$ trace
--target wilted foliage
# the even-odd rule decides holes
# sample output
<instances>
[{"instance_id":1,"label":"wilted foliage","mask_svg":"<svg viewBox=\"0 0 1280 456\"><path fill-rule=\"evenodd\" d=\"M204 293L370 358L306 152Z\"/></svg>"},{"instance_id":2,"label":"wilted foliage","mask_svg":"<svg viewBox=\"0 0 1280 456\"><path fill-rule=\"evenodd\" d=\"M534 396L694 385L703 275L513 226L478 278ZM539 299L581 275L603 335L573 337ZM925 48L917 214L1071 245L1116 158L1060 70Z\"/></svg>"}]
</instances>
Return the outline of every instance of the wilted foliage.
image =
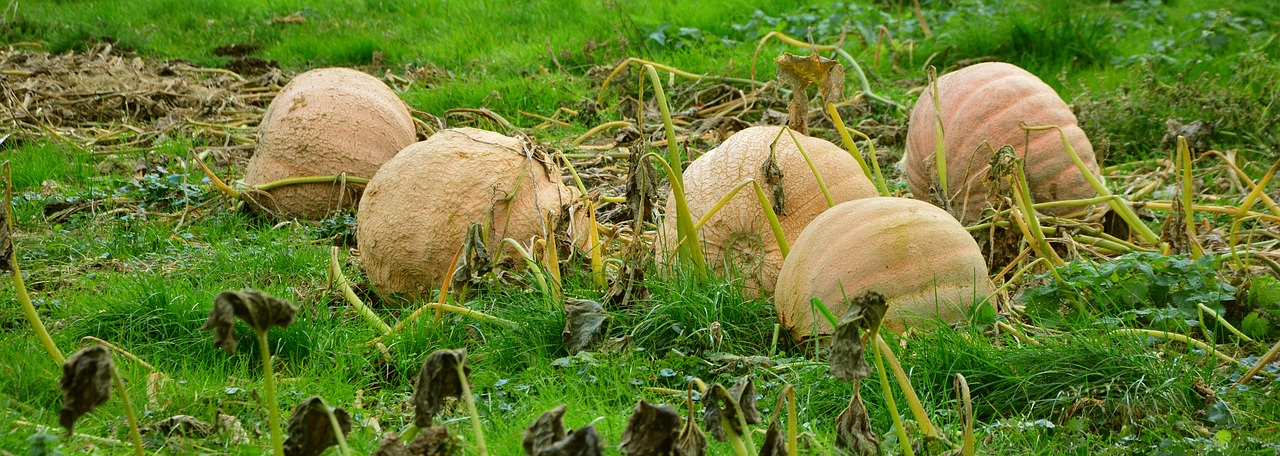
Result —
<instances>
[{"instance_id":1,"label":"wilted foliage","mask_svg":"<svg viewBox=\"0 0 1280 456\"><path fill-rule=\"evenodd\" d=\"M663 456L671 454L677 437L681 429L681 419L678 413L672 408L668 406L654 406L641 399L637 404L622 435L619 448L622 453L629 456Z\"/></svg>"},{"instance_id":2,"label":"wilted foliage","mask_svg":"<svg viewBox=\"0 0 1280 456\"><path fill-rule=\"evenodd\" d=\"M884 296L875 292L868 292L849 300L848 308L835 330L832 349L829 359L833 375L840 380L850 380L870 377L871 369L864 356L864 331L869 335L873 334L880 324L887 309Z\"/></svg>"},{"instance_id":3,"label":"wilted foliage","mask_svg":"<svg viewBox=\"0 0 1280 456\"><path fill-rule=\"evenodd\" d=\"M837 445L856 455L880 455L877 436L871 429L868 415L859 393L856 388L849 404L837 418Z\"/></svg>"},{"instance_id":4,"label":"wilted foliage","mask_svg":"<svg viewBox=\"0 0 1280 456\"><path fill-rule=\"evenodd\" d=\"M750 377L744 377L727 390L720 384L713 385L703 397L704 412L703 419L703 425L716 441L725 441L727 437L722 425L722 420L728 423L733 433L737 435L743 435L746 430L742 428L742 423L751 424L758 424L763 421L757 406L754 384Z\"/></svg>"},{"instance_id":5,"label":"wilted foliage","mask_svg":"<svg viewBox=\"0 0 1280 456\"><path fill-rule=\"evenodd\" d=\"M589 348L599 342L605 335L605 325L608 315L602 307L594 301L571 298L566 298L565 308L566 318L566 324L562 334L562 342L570 355Z\"/></svg>"},{"instance_id":6,"label":"wilted foliage","mask_svg":"<svg viewBox=\"0 0 1280 456\"><path fill-rule=\"evenodd\" d=\"M522 443L526 454L535 455L542 449L549 447L555 442L565 438L567 433L562 420L566 410L566 405L561 405L544 413L525 430Z\"/></svg>"},{"instance_id":7,"label":"wilted foliage","mask_svg":"<svg viewBox=\"0 0 1280 456\"><path fill-rule=\"evenodd\" d=\"M94 345L81 350L66 359L62 366L63 373L59 387L63 394L63 403L61 409L60 424L71 434L77 419L109 400L112 386L112 372L113 366L110 351L101 345Z\"/></svg>"},{"instance_id":8,"label":"wilted foliage","mask_svg":"<svg viewBox=\"0 0 1280 456\"><path fill-rule=\"evenodd\" d=\"M329 417L330 408L319 396L314 396L304 401L295 408L287 423L288 438L284 443L285 454L291 456L316 456L322 453L328 448L338 443L338 440ZM341 408L334 408L331 412L338 422L340 429L344 435L350 431L352 424L351 416Z\"/></svg>"},{"instance_id":9,"label":"wilted foliage","mask_svg":"<svg viewBox=\"0 0 1280 456\"><path fill-rule=\"evenodd\" d=\"M407 446L401 441L399 436L392 432L385 433L377 449L373 452L371 456L446 456L455 454L456 447L455 442L450 436L446 426L434 426L427 428L423 428Z\"/></svg>"},{"instance_id":10,"label":"wilted foliage","mask_svg":"<svg viewBox=\"0 0 1280 456\"><path fill-rule=\"evenodd\" d=\"M435 417L443 406L446 398L458 398L462 394L464 377L469 376L470 368L466 363L466 348L454 350L437 350L427 357L419 373L417 387L411 399L415 409L415 425L422 429L430 428ZM462 377L457 373L461 365Z\"/></svg>"},{"instance_id":11,"label":"wilted foliage","mask_svg":"<svg viewBox=\"0 0 1280 456\"><path fill-rule=\"evenodd\" d=\"M212 331L215 345L228 352L234 352L238 341L235 335L234 322L237 317L245 322L257 333L264 333L272 327L286 328L291 324L298 308L284 300L256 291L247 289L239 291L224 291L215 297L214 305L202 330Z\"/></svg>"}]
</instances>

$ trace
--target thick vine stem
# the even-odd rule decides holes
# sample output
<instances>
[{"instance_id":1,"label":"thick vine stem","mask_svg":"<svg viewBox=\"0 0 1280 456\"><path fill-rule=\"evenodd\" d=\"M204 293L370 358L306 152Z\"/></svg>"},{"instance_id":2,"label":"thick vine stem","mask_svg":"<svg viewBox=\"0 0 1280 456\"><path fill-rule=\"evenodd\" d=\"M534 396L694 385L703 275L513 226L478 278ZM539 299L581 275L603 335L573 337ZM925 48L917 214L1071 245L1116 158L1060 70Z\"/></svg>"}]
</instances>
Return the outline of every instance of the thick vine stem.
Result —
<instances>
[{"instance_id":1,"label":"thick vine stem","mask_svg":"<svg viewBox=\"0 0 1280 456\"><path fill-rule=\"evenodd\" d=\"M939 438L939 434L926 413L921 402L903 368L891 348L877 332L875 336L876 347L886 359L900 388L903 392L908 402L909 407L923 434L928 437Z\"/></svg>"},{"instance_id":2,"label":"thick vine stem","mask_svg":"<svg viewBox=\"0 0 1280 456\"><path fill-rule=\"evenodd\" d=\"M478 454L482 456L487 456L488 452L484 436L483 428L475 402L470 390L470 386L463 368L463 363L455 363L454 366L460 382L461 388L461 396L467 407L476 441Z\"/></svg>"},{"instance_id":3,"label":"thick vine stem","mask_svg":"<svg viewBox=\"0 0 1280 456\"><path fill-rule=\"evenodd\" d=\"M264 372L264 390L263 401L268 413L271 439L273 452L276 456L284 456L283 443L283 434L281 428L281 418L278 406L271 355L266 331L257 332Z\"/></svg>"},{"instance_id":4,"label":"thick vine stem","mask_svg":"<svg viewBox=\"0 0 1280 456\"><path fill-rule=\"evenodd\" d=\"M22 308L24 313L37 337L53 361L60 366L64 363L66 358L51 338L32 302L21 273L16 252L11 252L8 259L8 267L11 273L17 299ZM5 177L4 202L4 222L8 225L4 228L11 234L13 231L12 212L12 177L10 163L6 160L1 165Z\"/></svg>"},{"instance_id":5,"label":"thick vine stem","mask_svg":"<svg viewBox=\"0 0 1280 456\"><path fill-rule=\"evenodd\" d=\"M118 370L115 366L111 366L111 374L114 387L121 400L123 406L126 419L130 428L130 437L132 441L135 456L144 456L144 446L142 441L136 413L133 406Z\"/></svg>"},{"instance_id":6,"label":"thick vine stem","mask_svg":"<svg viewBox=\"0 0 1280 456\"><path fill-rule=\"evenodd\" d=\"M891 416L894 427L899 439L900 447L906 456L914 456L914 452L912 448L912 444L908 436L900 415L886 374L879 344L876 343L873 356L885 400Z\"/></svg>"},{"instance_id":7,"label":"thick vine stem","mask_svg":"<svg viewBox=\"0 0 1280 456\"><path fill-rule=\"evenodd\" d=\"M330 263L330 276L341 291L346 299L368 323L384 335L391 333L391 328L359 298L351 287L348 279L342 271L338 261L338 247L335 246L331 248Z\"/></svg>"},{"instance_id":8,"label":"thick vine stem","mask_svg":"<svg viewBox=\"0 0 1280 456\"><path fill-rule=\"evenodd\" d=\"M1212 355L1225 362L1238 365L1239 361L1231 357L1220 352L1210 345L1198 340L1189 338L1185 335L1156 330L1140 329L1120 329L1111 332L1111 334L1126 335L1142 335L1150 337L1154 337L1182 342L1200 349Z\"/></svg>"}]
</instances>

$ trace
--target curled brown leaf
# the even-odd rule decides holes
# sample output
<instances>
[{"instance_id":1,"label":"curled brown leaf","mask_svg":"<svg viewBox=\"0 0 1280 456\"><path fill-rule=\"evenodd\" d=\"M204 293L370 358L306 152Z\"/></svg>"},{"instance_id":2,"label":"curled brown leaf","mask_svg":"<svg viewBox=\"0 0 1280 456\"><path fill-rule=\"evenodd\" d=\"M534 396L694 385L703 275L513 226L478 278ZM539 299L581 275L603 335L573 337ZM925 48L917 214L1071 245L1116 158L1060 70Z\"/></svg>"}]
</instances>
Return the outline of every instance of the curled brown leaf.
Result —
<instances>
[{"instance_id":1,"label":"curled brown leaf","mask_svg":"<svg viewBox=\"0 0 1280 456\"><path fill-rule=\"evenodd\" d=\"M780 426L778 421L774 418L770 423L765 435L765 438L759 453L760 456L788 456L785 433Z\"/></svg>"},{"instance_id":2,"label":"curled brown leaf","mask_svg":"<svg viewBox=\"0 0 1280 456\"><path fill-rule=\"evenodd\" d=\"M619 448L624 455L631 456L663 456L671 454L677 437L681 430L681 419L678 413L669 406L654 406L641 399L637 404L621 437Z\"/></svg>"},{"instance_id":3,"label":"curled brown leaf","mask_svg":"<svg viewBox=\"0 0 1280 456\"><path fill-rule=\"evenodd\" d=\"M864 332L871 336L879 326L887 309L884 296L875 292L868 292L849 300L848 308L836 327L829 359L833 376L842 380L850 380L870 377L871 369L864 356Z\"/></svg>"},{"instance_id":4,"label":"curled brown leaf","mask_svg":"<svg viewBox=\"0 0 1280 456\"><path fill-rule=\"evenodd\" d=\"M567 433L562 420L567 407L563 404L542 414L524 431L522 445L527 455L538 455L540 451L567 437Z\"/></svg>"},{"instance_id":5,"label":"curled brown leaf","mask_svg":"<svg viewBox=\"0 0 1280 456\"><path fill-rule=\"evenodd\" d=\"M446 398L458 398L462 393L462 380L457 373L460 365L465 376L469 376L470 368L466 363L466 348L453 350L444 349L433 352L425 361L419 373L417 387L411 400L415 408L415 425L423 429L431 427L435 416L443 407Z\"/></svg>"},{"instance_id":6,"label":"curled brown leaf","mask_svg":"<svg viewBox=\"0 0 1280 456\"><path fill-rule=\"evenodd\" d=\"M859 393L856 388L849 404L837 418L837 445L856 455L879 455L879 443L876 435L871 429L868 415Z\"/></svg>"},{"instance_id":7,"label":"curled brown leaf","mask_svg":"<svg viewBox=\"0 0 1280 456\"><path fill-rule=\"evenodd\" d=\"M605 325L608 315L604 308L594 301L571 298L565 298L566 325L562 333L562 342L570 355L589 348L602 340L605 335Z\"/></svg>"},{"instance_id":8,"label":"curled brown leaf","mask_svg":"<svg viewBox=\"0 0 1280 456\"><path fill-rule=\"evenodd\" d=\"M63 403L61 409L60 424L71 434L77 419L109 400L112 386L112 372L113 366L110 351L102 345L94 345L80 350L66 359L62 366L63 372L59 387L63 394Z\"/></svg>"},{"instance_id":9,"label":"curled brown leaf","mask_svg":"<svg viewBox=\"0 0 1280 456\"><path fill-rule=\"evenodd\" d=\"M603 456L605 443L593 425L588 426L572 431L564 438L537 452L535 456Z\"/></svg>"},{"instance_id":10,"label":"curled brown leaf","mask_svg":"<svg viewBox=\"0 0 1280 456\"><path fill-rule=\"evenodd\" d=\"M216 296L207 320L201 329L213 332L215 345L227 352L233 352L239 342L235 336L234 321L238 317L258 333L264 333L272 327L286 328L291 324L298 308L286 301L257 291L247 289L238 291L225 291Z\"/></svg>"},{"instance_id":11,"label":"curled brown leaf","mask_svg":"<svg viewBox=\"0 0 1280 456\"><path fill-rule=\"evenodd\" d=\"M697 421L694 417L694 410L693 389L692 382L690 382L687 399L688 416L683 427L680 432L674 445L672 454L675 456L702 456L706 454L708 445L707 439L704 433L697 425Z\"/></svg>"},{"instance_id":12,"label":"curled brown leaf","mask_svg":"<svg viewBox=\"0 0 1280 456\"><path fill-rule=\"evenodd\" d=\"M338 443L329 415L330 411L334 415L344 436L350 431L352 424L351 416L341 408L330 408L320 397L314 396L305 400L294 409L286 425L288 437L284 444L285 456L318 456L328 448Z\"/></svg>"},{"instance_id":13,"label":"curled brown leaf","mask_svg":"<svg viewBox=\"0 0 1280 456\"><path fill-rule=\"evenodd\" d=\"M454 441L449 434L447 426L434 426L433 427L423 428L407 446L400 440L400 436L392 432L384 433L378 447L370 456L446 456L454 454L457 448Z\"/></svg>"},{"instance_id":14,"label":"curled brown leaf","mask_svg":"<svg viewBox=\"0 0 1280 456\"><path fill-rule=\"evenodd\" d=\"M727 436L721 422L728 424L734 434L743 435L747 430L742 428L742 423L751 424L758 424L763 421L757 405L753 380L749 377L744 377L728 389L719 384L713 385L703 397L704 412L703 419L703 425L709 434L718 441L725 441Z\"/></svg>"}]
</instances>

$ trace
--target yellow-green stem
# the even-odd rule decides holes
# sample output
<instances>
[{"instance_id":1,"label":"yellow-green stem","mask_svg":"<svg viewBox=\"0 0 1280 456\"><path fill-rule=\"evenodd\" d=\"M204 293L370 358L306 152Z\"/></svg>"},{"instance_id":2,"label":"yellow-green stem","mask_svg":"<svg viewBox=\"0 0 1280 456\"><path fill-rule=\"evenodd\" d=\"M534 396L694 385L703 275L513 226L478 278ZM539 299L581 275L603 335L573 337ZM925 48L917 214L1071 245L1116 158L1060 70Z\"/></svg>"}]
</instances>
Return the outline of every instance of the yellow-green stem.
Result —
<instances>
[{"instance_id":1,"label":"yellow-green stem","mask_svg":"<svg viewBox=\"0 0 1280 456\"><path fill-rule=\"evenodd\" d=\"M788 384L785 388L786 392L787 402L788 425L787 430L787 448L788 456L798 456L798 427L797 418L796 395L793 387Z\"/></svg>"},{"instance_id":2,"label":"yellow-green stem","mask_svg":"<svg viewBox=\"0 0 1280 456\"><path fill-rule=\"evenodd\" d=\"M575 168L567 157L564 157L564 154L558 152L561 156L566 166L570 172L575 182L577 188L578 188L582 195L587 195L588 191L584 183L577 172Z\"/></svg>"},{"instance_id":3,"label":"yellow-green stem","mask_svg":"<svg viewBox=\"0 0 1280 456\"><path fill-rule=\"evenodd\" d=\"M345 456L351 454L350 449L341 428L341 426L334 412L334 409L326 404L322 404L335 436L339 450L338 449L338 454Z\"/></svg>"},{"instance_id":4,"label":"yellow-green stem","mask_svg":"<svg viewBox=\"0 0 1280 456\"><path fill-rule=\"evenodd\" d=\"M925 411L921 402L903 368L890 347L877 332L875 338L877 349L882 353L894 374L896 380L908 402L909 407L923 434L928 437L939 438L938 433Z\"/></svg>"},{"instance_id":5,"label":"yellow-green stem","mask_svg":"<svg viewBox=\"0 0 1280 456\"><path fill-rule=\"evenodd\" d=\"M1061 128L1056 125L1032 126L1024 122L1019 125L1025 130L1038 131L1053 129L1058 131L1065 150L1072 161L1088 184L1101 196L1113 196L1101 180L1090 171L1068 140ZM1159 245L1159 236L1143 223L1132 209L1119 198L1112 200L1107 200L1110 206L1130 227L1138 236L1151 245Z\"/></svg>"},{"instance_id":6,"label":"yellow-green stem","mask_svg":"<svg viewBox=\"0 0 1280 456\"><path fill-rule=\"evenodd\" d=\"M959 398L959 404L963 426L963 434L961 452L961 456L974 456L976 449L976 441L973 428L973 418L972 405L969 387L965 378L962 374L957 373L955 384Z\"/></svg>"},{"instance_id":7,"label":"yellow-green stem","mask_svg":"<svg viewBox=\"0 0 1280 456\"><path fill-rule=\"evenodd\" d=\"M1247 382L1259 373L1275 359L1280 353L1280 341L1277 342L1268 352L1261 357L1254 366L1249 369L1234 385L1237 386L1242 385Z\"/></svg>"},{"instance_id":8,"label":"yellow-green stem","mask_svg":"<svg viewBox=\"0 0 1280 456\"><path fill-rule=\"evenodd\" d=\"M597 105L602 101L604 94L611 80L626 67L633 63L650 66L661 69L683 78L698 81L727 82L746 84L754 86L759 86L765 84L748 79L729 77L723 77L708 75L702 75L690 73L667 65L632 57L625 60L616 67L605 79L601 84L601 88L596 100Z\"/></svg>"},{"instance_id":9,"label":"yellow-green stem","mask_svg":"<svg viewBox=\"0 0 1280 456\"><path fill-rule=\"evenodd\" d=\"M575 138L571 143L572 145L577 146L593 136L609 128L633 126L633 123L626 121L611 121L594 127L583 134Z\"/></svg>"},{"instance_id":10,"label":"yellow-green stem","mask_svg":"<svg viewBox=\"0 0 1280 456\"><path fill-rule=\"evenodd\" d=\"M60 350L52 340L49 334L33 304L26 288L18 262L18 254L11 251L8 260L8 267L11 273L17 299L22 308L24 313L37 337L48 353L51 359L59 366L65 362L65 357ZM6 160L1 165L5 177L4 200L4 217L8 232L13 234L12 197L12 178L10 162Z\"/></svg>"},{"instance_id":11,"label":"yellow-green stem","mask_svg":"<svg viewBox=\"0 0 1280 456\"><path fill-rule=\"evenodd\" d=\"M851 132L861 137L866 142L868 149L868 157L871 162L872 170L875 176L874 180L879 187L883 190L882 196L892 196L889 188L882 174L874 142L867 135L856 129L852 129Z\"/></svg>"},{"instance_id":12,"label":"yellow-green stem","mask_svg":"<svg viewBox=\"0 0 1280 456\"><path fill-rule=\"evenodd\" d=\"M537 264L530 252L513 239L509 238L504 238L502 244L512 248L525 260L527 266L533 275L536 283L538 284L540 290L544 296L548 296L559 299L551 294L544 273Z\"/></svg>"},{"instance_id":13,"label":"yellow-green stem","mask_svg":"<svg viewBox=\"0 0 1280 456\"><path fill-rule=\"evenodd\" d=\"M929 87L931 93L935 116L934 120L935 140L935 164L939 186L944 199L949 199L950 195L948 187L946 154L944 138L944 132L937 80L936 69L930 65L928 71Z\"/></svg>"},{"instance_id":14,"label":"yellow-green stem","mask_svg":"<svg viewBox=\"0 0 1280 456\"><path fill-rule=\"evenodd\" d=\"M1014 195L1016 203L1021 207L1022 214L1040 255L1049 259L1054 267L1061 267L1066 264L1049 245L1032 206L1032 199L1024 169L1024 164L1022 160L1016 160L1018 188Z\"/></svg>"},{"instance_id":15,"label":"yellow-green stem","mask_svg":"<svg viewBox=\"0 0 1280 456\"><path fill-rule=\"evenodd\" d=\"M894 427L899 437L899 442L902 453L908 456L914 456L911 442L907 434L896 404L884 367L881 355L881 351L876 343L874 350L874 359L883 394L886 401L886 405L890 412Z\"/></svg>"},{"instance_id":16,"label":"yellow-green stem","mask_svg":"<svg viewBox=\"0 0 1280 456\"><path fill-rule=\"evenodd\" d=\"M203 172L210 180L213 185L216 189L233 198L238 199L242 198L240 192L230 187L199 159L198 159L193 152L191 159L196 162Z\"/></svg>"},{"instance_id":17,"label":"yellow-green stem","mask_svg":"<svg viewBox=\"0 0 1280 456\"><path fill-rule=\"evenodd\" d=\"M480 456L487 456L488 453L481 421L478 412L474 399L471 393L469 383L463 368L463 363L455 363L454 366L460 382L462 399L466 403L477 445L477 451Z\"/></svg>"},{"instance_id":18,"label":"yellow-green stem","mask_svg":"<svg viewBox=\"0 0 1280 456\"><path fill-rule=\"evenodd\" d=\"M871 169L862 156L843 121L836 109L834 103L827 103L826 109L834 125L844 144L846 149L859 165L867 179L873 182L878 192L882 196L889 196L886 188L882 187L883 182L879 182L873 177Z\"/></svg>"},{"instance_id":19,"label":"yellow-green stem","mask_svg":"<svg viewBox=\"0 0 1280 456\"><path fill-rule=\"evenodd\" d=\"M679 249L682 255L690 259L694 266L694 272L699 277L706 277L706 266L702 251L687 204L683 187L679 175L666 161L656 154L650 153L645 157L655 159L662 165L668 176L672 191L672 195L675 199L677 215L677 233L680 240Z\"/></svg>"},{"instance_id":20,"label":"yellow-green stem","mask_svg":"<svg viewBox=\"0 0 1280 456\"><path fill-rule=\"evenodd\" d=\"M796 137L794 132L788 128L783 128L790 136L793 142L804 159L815 179L829 207L833 207L835 203L820 173L807 153L801 143Z\"/></svg>"},{"instance_id":21,"label":"yellow-green stem","mask_svg":"<svg viewBox=\"0 0 1280 456\"><path fill-rule=\"evenodd\" d=\"M384 335L391 333L391 328L359 298L351 287L347 278L342 271L338 261L338 247L331 247L330 266L330 273L334 282L342 292L346 299L368 323Z\"/></svg>"},{"instance_id":22,"label":"yellow-green stem","mask_svg":"<svg viewBox=\"0 0 1280 456\"><path fill-rule=\"evenodd\" d=\"M321 184L342 183L364 185L368 185L369 179L342 175L325 175L321 176L307 176L287 178L258 185L252 188L261 191L267 191L282 187L293 185L310 184Z\"/></svg>"},{"instance_id":23,"label":"yellow-green stem","mask_svg":"<svg viewBox=\"0 0 1280 456\"><path fill-rule=\"evenodd\" d=\"M1193 187L1192 182L1193 178L1192 174L1191 157L1188 144L1183 136L1177 136L1177 151L1181 172L1182 188L1181 199L1185 228L1190 239L1192 259L1198 259L1204 255L1196 235L1196 229L1194 219L1194 202L1192 196Z\"/></svg>"},{"instance_id":24,"label":"yellow-green stem","mask_svg":"<svg viewBox=\"0 0 1280 456\"><path fill-rule=\"evenodd\" d=\"M263 397L264 405L268 412L271 441L274 455L279 456L284 456L283 443L283 436L281 428L281 417L278 407L271 354L266 331L257 332L264 372L264 393Z\"/></svg>"},{"instance_id":25,"label":"yellow-green stem","mask_svg":"<svg viewBox=\"0 0 1280 456\"><path fill-rule=\"evenodd\" d=\"M1249 209L1257 200L1264 191L1265 188L1280 166L1280 160L1278 160L1268 171L1258 183L1256 187L1247 195L1245 199L1239 207L1236 216L1241 217L1247 214Z\"/></svg>"},{"instance_id":26,"label":"yellow-green stem","mask_svg":"<svg viewBox=\"0 0 1280 456\"><path fill-rule=\"evenodd\" d=\"M1200 311L1209 315L1215 319L1217 323L1227 329L1231 333L1240 339L1252 343L1256 342L1251 338L1244 334L1224 319L1221 315L1211 308L1202 303L1196 303Z\"/></svg>"},{"instance_id":27,"label":"yellow-green stem","mask_svg":"<svg viewBox=\"0 0 1280 456\"><path fill-rule=\"evenodd\" d=\"M111 374L115 390L120 398L123 406L126 419L130 428L130 437L132 441L135 456L144 456L143 444L136 414L120 374L115 366L111 366Z\"/></svg>"},{"instance_id":28,"label":"yellow-green stem","mask_svg":"<svg viewBox=\"0 0 1280 456\"><path fill-rule=\"evenodd\" d=\"M1231 357L1220 352L1213 347L1201 341L1190 338L1184 335L1162 331L1143 329L1120 329L1112 332L1112 334L1127 335L1141 335L1160 338L1182 342L1200 349L1214 356L1223 361L1234 364L1239 364L1239 361Z\"/></svg>"},{"instance_id":29,"label":"yellow-green stem","mask_svg":"<svg viewBox=\"0 0 1280 456\"><path fill-rule=\"evenodd\" d=\"M88 342L96 343L106 347L115 353L124 356L132 361L141 365L152 372L158 372L154 366L144 361L133 354L111 343L99 338L92 336L86 336L81 338L81 343Z\"/></svg>"},{"instance_id":30,"label":"yellow-green stem","mask_svg":"<svg viewBox=\"0 0 1280 456\"><path fill-rule=\"evenodd\" d=\"M595 206L594 202L588 202L586 206L589 220L588 237L590 245L590 260L592 271L593 280L597 290L604 291L607 286L603 258L602 247L599 234L596 223Z\"/></svg>"}]
</instances>

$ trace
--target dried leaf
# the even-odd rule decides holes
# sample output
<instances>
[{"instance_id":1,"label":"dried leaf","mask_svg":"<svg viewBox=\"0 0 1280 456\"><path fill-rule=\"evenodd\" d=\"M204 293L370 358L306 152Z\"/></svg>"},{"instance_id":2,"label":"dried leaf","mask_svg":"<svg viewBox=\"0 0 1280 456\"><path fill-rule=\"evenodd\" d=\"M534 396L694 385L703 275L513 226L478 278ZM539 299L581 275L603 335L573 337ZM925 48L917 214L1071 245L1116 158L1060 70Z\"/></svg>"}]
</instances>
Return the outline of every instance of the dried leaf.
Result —
<instances>
[{"instance_id":1,"label":"dried leaf","mask_svg":"<svg viewBox=\"0 0 1280 456\"><path fill-rule=\"evenodd\" d=\"M837 446L841 447L855 455L879 455L879 445L876 435L871 429L868 415L859 393L856 388L848 406L837 418Z\"/></svg>"},{"instance_id":2,"label":"dried leaf","mask_svg":"<svg viewBox=\"0 0 1280 456\"><path fill-rule=\"evenodd\" d=\"M654 221L653 211L659 196L657 171L652 161L644 158L643 154L631 154L629 171L627 177L626 197L628 209L633 218L633 226L643 226Z\"/></svg>"},{"instance_id":3,"label":"dried leaf","mask_svg":"<svg viewBox=\"0 0 1280 456\"><path fill-rule=\"evenodd\" d=\"M330 408L319 396L314 396L305 400L295 408L288 420L286 427L288 437L284 443L285 456L318 456L331 446L336 445L338 441L328 414ZM341 408L333 408L332 412L337 421L344 436L350 431L352 424L351 416Z\"/></svg>"},{"instance_id":4,"label":"dried leaf","mask_svg":"<svg viewBox=\"0 0 1280 456\"><path fill-rule=\"evenodd\" d=\"M461 366L465 377L469 376L470 368L466 363L466 348L454 350L437 350L427 357L419 373L417 387L411 399L415 409L415 425L422 429L431 427L435 416L442 409L446 398L458 398L462 393L462 385L456 367Z\"/></svg>"},{"instance_id":5,"label":"dried leaf","mask_svg":"<svg viewBox=\"0 0 1280 456\"><path fill-rule=\"evenodd\" d=\"M152 424L141 429L142 434L158 433L167 436L181 436L195 438L206 438L214 432L214 426L203 422L192 416L188 415L175 415Z\"/></svg>"},{"instance_id":6,"label":"dried leaf","mask_svg":"<svg viewBox=\"0 0 1280 456\"><path fill-rule=\"evenodd\" d=\"M703 397L704 412L703 419L703 425L709 434L718 441L727 441L727 436L722 426L723 423L728 423L734 433L741 436L745 432L739 419L739 413L746 424L759 424L762 419L756 403L754 384L750 377L745 377L734 384L732 388L726 389L720 384L713 385Z\"/></svg>"},{"instance_id":7,"label":"dried leaf","mask_svg":"<svg viewBox=\"0 0 1280 456\"><path fill-rule=\"evenodd\" d=\"M284 300L256 291L246 289L239 291L225 291L216 296L206 323L200 329L214 332L214 344L228 352L233 352L238 344L234 329L234 320L238 318L245 322L255 331L260 333L268 331L272 326L286 328L293 320L298 308Z\"/></svg>"},{"instance_id":8,"label":"dried leaf","mask_svg":"<svg viewBox=\"0 0 1280 456\"><path fill-rule=\"evenodd\" d=\"M793 86L793 90L802 90L813 84L821 84L833 68L839 65L837 61L822 57L815 53L804 56L799 56L788 53L784 54L774 59L777 65L776 78Z\"/></svg>"},{"instance_id":9,"label":"dried leaf","mask_svg":"<svg viewBox=\"0 0 1280 456\"><path fill-rule=\"evenodd\" d=\"M693 384L690 382L687 399L688 417L674 445L672 454L675 456L702 456L706 454L708 446L708 442L704 433L697 425L697 421L694 417Z\"/></svg>"},{"instance_id":10,"label":"dried leaf","mask_svg":"<svg viewBox=\"0 0 1280 456\"><path fill-rule=\"evenodd\" d=\"M571 298L566 298L565 302L566 324L562 334L562 342L570 355L589 348L602 340L605 335L605 325L608 315L600 305L594 301Z\"/></svg>"},{"instance_id":11,"label":"dried leaf","mask_svg":"<svg viewBox=\"0 0 1280 456\"><path fill-rule=\"evenodd\" d=\"M765 438L759 453L760 456L788 456L786 444L786 435L775 418L770 423L765 435Z\"/></svg>"},{"instance_id":12,"label":"dried leaf","mask_svg":"<svg viewBox=\"0 0 1280 456\"><path fill-rule=\"evenodd\" d=\"M663 456L668 455L672 452L675 441L681 429L681 419L678 413L672 408L668 406L654 406L641 399L637 404L622 435L619 449L626 456Z\"/></svg>"},{"instance_id":13,"label":"dried leaf","mask_svg":"<svg viewBox=\"0 0 1280 456\"><path fill-rule=\"evenodd\" d=\"M527 455L538 455L544 449L548 448L566 437L567 433L562 420L567 407L563 404L544 413L524 431L522 444Z\"/></svg>"},{"instance_id":14,"label":"dried leaf","mask_svg":"<svg viewBox=\"0 0 1280 456\"><path fill-rule=\"evenodd\" d=\"M1186 213L1183 207L1182 198L1183 186L1179 182L1172 186L1175 190L1170 198L1171 206L1168 214L1161 227L1160 242L1169 244L1170 254L1190 254L1192 250L1192 237L1187 228L1185 217Z\"/></svg>"},{"instance_id":15,"label":"dried leaf","mask_svg":"<svg viewBox=\"0 0 1280 456\"><path fill-rule=\"evenodd\" d=\"M782 185L784 176L776 158L775 150L777 142L771 144L771 151L768 157L762 165L761 170L764 177L764 183L772 188L772 210L779 216L786 216L786 211L785 196ZM785 130L780 133L784 135L788 133ZM782 140L780 135L778 141Z\"/></svg>"},{"instance_id":16,"label":"dried leaf","mask_svg":"<svg viewBox=\"0 0 1280 456\"><path fill-rule=\"evenodd\" d=\"M850 380L870 377L871 369L864 356L863 331L869 335L873 334L880 324L887 309L887 305L883 295L875 292L867 292L850 300L846 311L835 330L832 349L829 359L833 376L842 380Z\"/></svg>"},{"instance_id":17,"label":"dried leaf","mask_svg":"<svg viewBox=\"0 0 1280 456\"><path fill-rule=\"evenodd\" d=\"M101 345L94 345L80 350L65 360L62 366L63 373L59 387L63 394L60 423L71 434L77 419L107 401L111 395L113 366L110 351Z\"/></svg>"},{"instance_id":18,"label":"dried leaf","mask_svg":"<svg viewBox=\"0 0 1280 456\"><path fill-rule=\"evenodd\" d=\"M824 100L834 97L836 91L843 92L843 67L839 71L839 82L826 82L833 69L839 66L836 61L824 58L815 52L807 56L798 56L786 53L774 60L777 64L776 78L792 87L792 98L788 106L788 127L803 134L807 134L806 118L808 113L808 97L805 90L811 85L818 84Z\"/></svg>"},{"instance_id":19,"label":"dried leaf","mask_svg":"<svg viewBox=\"0 0 1280 456\"><path fill-rule=\"evenodd\" d=\"M463 290L467 285L479 283L482 277L493 269L492 261L486 247L486 237L484 233L484 225L480 223L473 223L468 229L457 264L451 277L450 290Z\"/></svg>"},{"instance_id":20,"label":"dried leaf","mask_svg":"<svg viewBox=\"0 0 1280 456\"><path fill-rule=\"evenodd\" d=\"M234 445L243 445L251 443L247 433L239 419L232 415L223 414L219 409L216 416L216 429L219 434L223 434L227 443Z\"/></svg>"},{"instance_id":21,"label":"dried leaf","mask_svg":"<svg viewBox=\"0 0 1280 456\"><path fill-rule=\"evenodd\" d=\"M447 426L435 426L422 429L407 447L400 439L400 436L392 432L384 433L378 447L370 456L447 456L455 453L456 447L454 440L450 437Z\"/></svg>"},{"instance_id":22,"label":"dried leaf","mask_svg":"<svg viewBox=\"0 0 1280 456\"><path fill-rule=\"evenodd\" d=\"M824 107L830 103L834 104L843 100L844 96L844 87L845 75L843 66L839 64L835 64L830 69L819 85L819 93Z\"/></svg>"},{"instance_id":23,"label":"dried leaf","mask_svg":"<svg viewBox=\"0 0 1280 456\"><path fill-rule=\"evenodd\" d=\"M604 441L593 426L588 426L572 431L563 439L537 452L535 456L602 456L604 452Z\"/></svg>"}]
</instances>

